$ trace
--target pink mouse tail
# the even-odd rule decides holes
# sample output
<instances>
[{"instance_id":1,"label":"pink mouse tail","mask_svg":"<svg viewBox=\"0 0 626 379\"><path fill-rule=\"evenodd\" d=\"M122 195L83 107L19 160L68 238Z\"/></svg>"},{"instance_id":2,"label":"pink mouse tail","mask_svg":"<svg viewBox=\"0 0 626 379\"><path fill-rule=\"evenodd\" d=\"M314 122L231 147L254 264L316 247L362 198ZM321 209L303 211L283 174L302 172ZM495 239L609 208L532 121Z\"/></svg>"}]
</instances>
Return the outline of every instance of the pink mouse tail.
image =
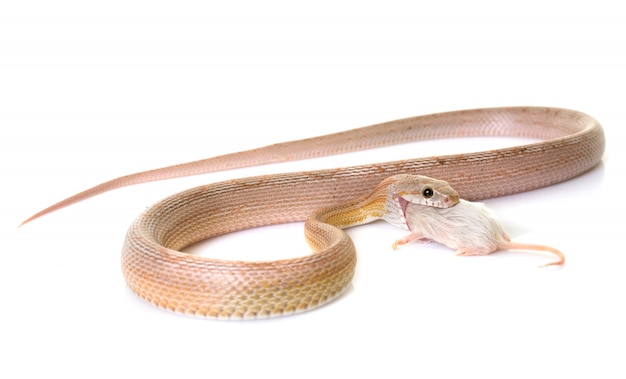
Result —
<instances>
[{"instance_id":1,"label":"pink mouse tail","mask_svg":"<svg viewBox=\"0 0 626 379\"><path fill-rule=\"evenodd\" d=\"M539 267L541 268L549 266L563 266L565 262L565 258L564 254L560 251L554 248L548 246L531 244L520 243L514 242L508 242L502 247L508 250L525 250L542 251L549 252L557 256L559 260L545 264Z\"/></svg>"}]
</instances>

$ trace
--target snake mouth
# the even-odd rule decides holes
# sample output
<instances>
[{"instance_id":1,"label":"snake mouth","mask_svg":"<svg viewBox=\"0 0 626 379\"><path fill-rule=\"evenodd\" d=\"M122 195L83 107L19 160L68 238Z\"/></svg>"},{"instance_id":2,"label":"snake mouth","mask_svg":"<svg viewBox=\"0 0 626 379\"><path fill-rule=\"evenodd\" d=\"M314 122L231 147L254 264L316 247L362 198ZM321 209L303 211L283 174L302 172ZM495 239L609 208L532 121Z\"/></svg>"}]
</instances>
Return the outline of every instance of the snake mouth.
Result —
<instances>
[{"instance_id":1,"label":"snake mouth","mask_svg":"<svg viewBox=\"0 0 626 379\"><path fill-rule=\"evenodd\" d=\"M459 200L458 195L447 195L440 200L434 201L430 199L425 199L424 197L408 194L401 195L397 193L394 197L398 207L402 223L408 230L412 230L407 220L407 208L409 203L443 209L444 208L448 208L456 204Z\"/></svg>"},{"instance_id":2,"label":"snake mouth","mask_svg":"<svg viewBox=\"0 0 626 379\"><path fill-rule=\"evenodd\" d=\"M408 193L403 194L398 194L397 197L399 202L402 201L407 203L405 204L399 204L405 208L410 203L427 206L438 208L447 208L454 205L458 202L458 195L455 199L455 196L447 195L430 198L426 198L422 196Z\"/></svg>"},{"instance_id":3,"label":"snake mouth","mask_svg":"<svg viewBox=\"0 0 626 379\"><path fill-rule=\"evenodd\" d=\"M397 196L396 200L400 210L400 214L402 222L407 229L411 231L411 228L407 220L406 210L408 205L410 202L403 197L401 196Z\"/></svg>"}]
</instances>

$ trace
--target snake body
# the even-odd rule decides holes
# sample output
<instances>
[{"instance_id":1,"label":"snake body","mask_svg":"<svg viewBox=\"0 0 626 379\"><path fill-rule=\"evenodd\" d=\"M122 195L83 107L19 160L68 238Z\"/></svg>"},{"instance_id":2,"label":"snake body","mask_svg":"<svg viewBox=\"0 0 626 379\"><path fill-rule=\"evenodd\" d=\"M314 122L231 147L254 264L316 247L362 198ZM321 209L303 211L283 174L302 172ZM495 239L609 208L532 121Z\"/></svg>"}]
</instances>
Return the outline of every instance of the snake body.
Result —
<instances>
[{"instance_id":1,"label":"snake body","mask_svg":"<svg viewBox=\"0 0 626 379\"><path fill-rule=\"evenodd\" d=\"M353 275L356 259L352 242L340 229L376 218L386 203L377 200L376 191L386 189L385 179L398 174L417 174L445 180L465 199L476 200L518 193L561 182L585 172L600 162L604 149L604 135L600 124L590 116L573 110L543 107L506 107L448 112L408 118L320 137L282 143L261 148L135 174L109 181L58 203L27 219L25 223L52 211L112 189L136 183L287 160L301 159L428 139L479 136L511 136L535 138L542 142L488 151L423 158L307 172L278 174L239 179L197 187L171 196L150 207L135 220L128 231L122 253L122 270L130 288L142 298L162 308L182 313L221 318L258 318L284 315L314 308L335 298L344 291ZM226 261L191 255L179 251L195 242L223 234L255 227L305 220L305 236L315 252L295 259L261 262ZM363 214L354 199L368 199L371 209ZM356 218L346 222L342 216Z\"/></svg>"}]
</instances>

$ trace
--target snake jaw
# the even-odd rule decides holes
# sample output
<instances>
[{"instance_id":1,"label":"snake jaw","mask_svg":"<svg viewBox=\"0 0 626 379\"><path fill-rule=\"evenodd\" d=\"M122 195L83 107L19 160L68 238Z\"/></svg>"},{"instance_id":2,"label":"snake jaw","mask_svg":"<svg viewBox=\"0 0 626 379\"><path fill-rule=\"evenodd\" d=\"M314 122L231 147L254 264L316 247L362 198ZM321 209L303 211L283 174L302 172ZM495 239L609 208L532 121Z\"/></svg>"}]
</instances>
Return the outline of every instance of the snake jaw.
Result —
<instances>
[{"instance_id":1,"label":"snake jaw","mask_svg":"<svg viewBox=\"0 0 626 379\"><path fill-rule=\"evenodd\" d=\"M398 206L400 213L400 217L402 222L406 228L406 229L410 231L411 229L410 225L407 220L406 210L409 203L410 202L403 197L398 195L395 195L394 197Z\"/></svg>"},{"instance_id":2,"label":"snake jaw","mask_svg":"<svg viewBox=\"0 0 626 379\"><path fill-rule=\"evenodd\" d=\"M431 198L427 198L418 193L418 195L411 193L405 193L401 194L398 194L397 197L402 199L408 203L423 205L438 208L447 208L457 203L458 200L451 199L451 196L437 193Z\"/></svg>"},{"instance_id":3,"label":"snake jaw","mask_svg":"<svg viewBox=\"0 0 626 379\"><path fill-rule=\"evenodd\" d=\"M449 186L447 182L419 175L399 174L388 178L380 183L374 193L383 188L386 193L386 210L381 217L394 226L411 230L409 223L407 221L407 208L409 204L413 204L438 208L447 208L455 205L459 202L459 197L457 192Z\"/></svg>"},{"instance_id":4,"label":"snake jaw","mask_svg":"<svg viewBox=\"0 0 626 379\"><path fill-rule=\"evenodd\" d=\"M416 204L436 207L443 208L443 206L438 206L439 203L429 202L425 199L421 197L407 194L402 195L398 194L394 194L393 198L395 205L395 207L399 217L399 226L400 225L404 226L407 230L411 231L410 225L407 221L407 215L406 211L409 204L411 203ZM393 223L397 225L398 223Z\"/></svg>"},{"instance_id":5,"label":"snake jaw","mask_svg":"<svg viewBox=\"0 0 626 379\"><path fill-rule=\"evenodd\" d=\"M446 194L437 191L434 197L428 198L425 197L420 194L408 193L395 193L392 197L395 203L400 219L400 224L405 226L407 230L411 231L410 225L407 221L407 208L410 203L415 204L434 207L437 208L447 208L456 205L459 201L459 197L457 193L453 191L446 195Z\"/></svg>"},{"instance_id":6,"label":"snake jaw","mask_svg":"<svg viewBox=\"0 0 626 379\"><path fill-rule=\"evenodd\" d=\"M406 213L407 207L410 203L434 207L439 208L447 208L450 202L449 196L444 196L444 199L439 201L432 201L421 196L409 194L394 194L393 198L395 201L400 218L401 224L405 226L407 230L411 230L410 224L407 221L407 215ZM457 203L453 201L453 205Z\"/></svg>"}]
</instances>

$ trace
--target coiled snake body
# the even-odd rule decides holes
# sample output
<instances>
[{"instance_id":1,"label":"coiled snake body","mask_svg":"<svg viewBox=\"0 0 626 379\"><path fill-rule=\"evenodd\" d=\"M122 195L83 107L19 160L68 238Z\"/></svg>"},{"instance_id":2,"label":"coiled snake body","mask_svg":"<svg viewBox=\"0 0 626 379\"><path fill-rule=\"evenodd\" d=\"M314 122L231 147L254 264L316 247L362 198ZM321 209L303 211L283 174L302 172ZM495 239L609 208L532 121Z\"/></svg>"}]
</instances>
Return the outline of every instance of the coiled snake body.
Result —
<instances>
[{"instance_id":1,"label":"coiled snake body","mask_svg":"<svg viewBox=\"0 0 626 379\"><path fill-rule=\"evenodd\" d=\"M427 139L476 136L512 136L536 138L542 142L489 151L414 159L308 172L279 174L239 179L197 187L171 196L152 206L139 216L129 229L122 252L122 269L129 287L141 297L162 308L182 313L221 318L255 318L277 316L312 309L337 297L348 285L354 272L356 257L353 244L341 228L387 217L393 222L392 206L385 194L394 181L386 178L400 174L417 174L445 180L465 199L476 200L522 192L564 181L590 169L600 162L604 149L604 136L600 124L590 116L573 110L542 107L506 107L449 112L408 118L320 137L276 144L261 148L135 174L112 180L69 198L34 215L24 223L71 204L115 188L143 182L274 162L315 157ZM224 261L187 254L179 251L198 241L231 232L260 226L306 220L305 236L315 253L293 259L263 262ZM442 193L453 203L456 195L443 186Z\"/></svg>"}]
</instances>

